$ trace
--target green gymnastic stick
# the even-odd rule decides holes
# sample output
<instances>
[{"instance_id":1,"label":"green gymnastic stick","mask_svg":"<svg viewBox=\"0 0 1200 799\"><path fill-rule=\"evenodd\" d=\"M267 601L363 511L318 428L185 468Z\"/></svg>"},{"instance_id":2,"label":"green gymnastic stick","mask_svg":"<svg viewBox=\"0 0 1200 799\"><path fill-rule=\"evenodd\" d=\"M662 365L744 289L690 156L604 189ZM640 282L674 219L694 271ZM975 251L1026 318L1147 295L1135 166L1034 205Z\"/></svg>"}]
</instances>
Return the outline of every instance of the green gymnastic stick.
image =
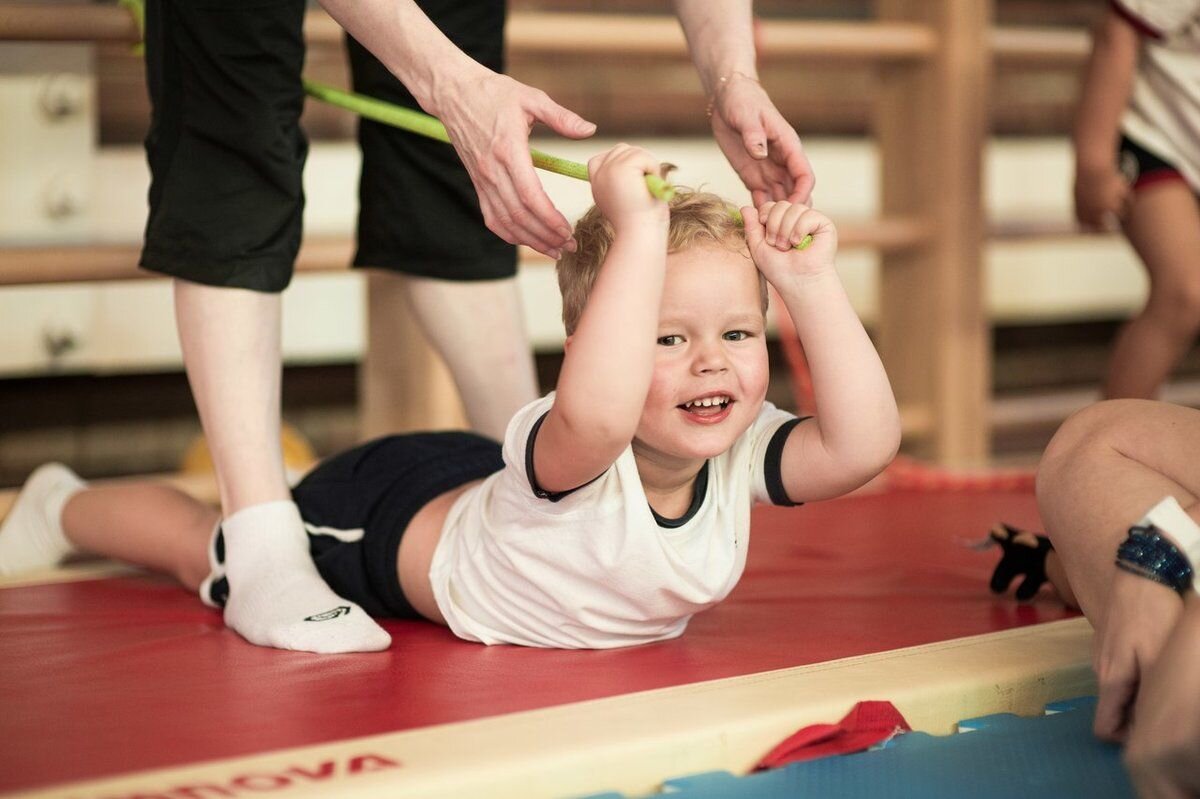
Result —
<instances>
[{"instance_id":1,"label":"green gymnastic stick","mask_svg":"<svg viewBox=\"0 0 1200 799\"><path fill-rule=\"evenodd\" d=\"M307 93L317 99L345 109L364 117L423 136L448 143L450 139L444 126L436 118L415 110L359 94L348 92L306 79L302 82ZM530 152L534 167L583 181L588 181L587 165L565 159L531 148ZM658 175L646 175L646 182L651 195L668 202L674 194L674 187ZM795 248L804 250L812 243L812 234L806 236ZM745 225L739 210L730 208L731 217L739 224Z\"/></svg>"},{"instance_id":2,"label":"green gymnastic stick","mask_svg":"<svg viewBox=\"0 0 1200 799\"><path fill-rule=\"evenodd\" d=\"M317 99L351 111L363 117L449 144L450 140L444 125L436 118L418 111L359 94L342 91L329 86L305 79L303 83L306 92ZM532 148L530 152L534 166L550 172L585 181L589 179L586 165L556 157ZM674 187L658 175L646 175L646 182L651 195L668 202L674 196Z\"/></svg>"}]
</instances>

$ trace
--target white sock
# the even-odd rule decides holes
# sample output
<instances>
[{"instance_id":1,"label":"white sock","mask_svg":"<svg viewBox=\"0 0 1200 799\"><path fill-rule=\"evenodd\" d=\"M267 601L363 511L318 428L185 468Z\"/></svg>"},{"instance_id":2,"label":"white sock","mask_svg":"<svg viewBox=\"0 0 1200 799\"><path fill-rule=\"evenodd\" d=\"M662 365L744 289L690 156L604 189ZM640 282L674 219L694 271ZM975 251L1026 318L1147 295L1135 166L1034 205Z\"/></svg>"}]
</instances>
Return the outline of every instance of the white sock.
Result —
<instances>
[{"instance_id":1,"label":"white sock","mask_svg":"<svg viewBox=\"0 0 1200 799\"><path fill-rule=\"evenodd\" d=\"M47 463L35 470L25 483L8 515L0 526L0 575L12 575L36 569L55 566L76 550L64 533L61 520L64 506L71 496L86 487L86 483L65 466L57 463Z\"/></svg>"},{"instance_id":2,"label":"white sock","mask_svg":"<svg viewBox=\"0 0 1200 799\"><path fill-rule=\"evenodd\" d=\"M1200 569L1200 526L1184 510L1173 496L1168 496L1150 509L1138 524L1143 525L1152 524L1166 535L1188 559L1194 570Z\"/></svg>"},{"instance_id":3,"label":"white sock","mask_svg":"<svg viewBox=\"0 0 1200 799\"><path fill-rule=\"evenodd\" d=\"M225 623L252 643L278 648L325 653L376 651L388 648L391 637L357 605L338 596L323 582L308 552L308 540L298 508L292 501L278 501L251 506L231 515L222 522L225 547L225 568L230 591L224 614Z\"/></svg>"}]
</instances>

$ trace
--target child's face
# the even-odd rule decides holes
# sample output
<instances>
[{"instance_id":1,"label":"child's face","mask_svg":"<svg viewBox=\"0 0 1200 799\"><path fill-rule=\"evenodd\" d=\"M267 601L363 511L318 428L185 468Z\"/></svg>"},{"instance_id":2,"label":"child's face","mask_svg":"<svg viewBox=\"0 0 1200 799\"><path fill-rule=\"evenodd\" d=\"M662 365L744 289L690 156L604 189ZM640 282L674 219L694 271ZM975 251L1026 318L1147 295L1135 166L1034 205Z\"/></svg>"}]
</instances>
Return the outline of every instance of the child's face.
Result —
<instances>
[{"instance_id":1,"label":"child's face","mask_svg":"<svg viewBox=\"0 0 1200 799\"><path fill-rule=\"evenodd\" d=\"M719 245L710 244L691 247L668 256L658 330L658 342L653 377L634 441L635 452L661 460L710 458L727 450L755 419L765 397L769 376L758 273L747 253Z\"/></svg>"}]
</instances>

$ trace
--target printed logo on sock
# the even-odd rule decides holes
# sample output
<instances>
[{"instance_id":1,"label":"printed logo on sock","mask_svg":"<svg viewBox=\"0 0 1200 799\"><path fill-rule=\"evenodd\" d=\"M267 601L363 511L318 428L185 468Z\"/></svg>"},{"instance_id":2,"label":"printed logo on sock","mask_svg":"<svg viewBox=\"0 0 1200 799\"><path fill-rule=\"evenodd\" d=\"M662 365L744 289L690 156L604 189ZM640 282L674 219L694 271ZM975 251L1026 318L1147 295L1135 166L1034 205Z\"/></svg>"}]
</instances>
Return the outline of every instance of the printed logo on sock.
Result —
<instances>
[{"instance_id":1,"label":"printed logo on sock","mask_svg":"<svg viewBox=\"0 0 1200 799\"><path fill-rule=\"evenodd\" d=\"M303 620L319 622L331 620L349 614L352 609L348 606L339 606L330 610L307 617Z\"/></svg>"}]
</instances>

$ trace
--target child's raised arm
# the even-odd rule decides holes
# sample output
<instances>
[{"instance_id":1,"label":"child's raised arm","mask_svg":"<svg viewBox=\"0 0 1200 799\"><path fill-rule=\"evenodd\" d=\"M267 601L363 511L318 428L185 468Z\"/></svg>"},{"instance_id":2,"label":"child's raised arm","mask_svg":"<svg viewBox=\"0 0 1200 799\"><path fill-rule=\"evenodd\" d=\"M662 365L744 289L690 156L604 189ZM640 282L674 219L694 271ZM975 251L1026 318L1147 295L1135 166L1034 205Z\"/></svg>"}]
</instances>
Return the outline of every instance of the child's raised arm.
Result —
<instances>
[{"instance_id":1,"label":"child's raised arm","mask_svg":"<svg viewBox=\"0 0 1200 799\"><path fill-rule=\"evenodd\" d=\"M1086 71L1075 120L1073 136L1076 170L1074 189L1076 218L1088 228L1102 229L1110 225L1112 217L1123 215L1130 188L1118 170L1116 161L1121 117L1131 94L1140 46L1138 31L1113 9L1109 9L1093 31L1093 47Z\"/></svg>"},{"instance_id":2,"label":"child's raised arm","mask_svg":"<svg viewBox=\"0 0 1200 799\"><path fill-rule=\"evenodd\" d=\"M554 405L538 433L534 451L534 468L539 486L549 492L567 491L588 482L608 468L633 439L651 382L667 252L668 206L648 193L644 175L658 173L661 165L644 150L622 144L590 160L588 167L595 203L614 228L614 236L576 328L568 337Z\"/></svg>"},{"instance_id":3,"label":"child's raised arm","mask_svg":"<svg viewBox=\"0 0 1200 799\"><path fill-rule=\"evenodd\" d=\"M797 425L790 434L782 454L782 481L790 499L797 502L835 497L861 485L879 473L893 459L900 442L900 422L895 400L881 361L847 297L833 264L838 242L836 230L827 218L806 206L782 202L769 202L756 209L742 208L748 244L755 263L783 299L804 347L811 372L816 404L816 420ZM812 245L801 251L792 248L807 235L813 235Z\"/></svg>"}]
</instances>

